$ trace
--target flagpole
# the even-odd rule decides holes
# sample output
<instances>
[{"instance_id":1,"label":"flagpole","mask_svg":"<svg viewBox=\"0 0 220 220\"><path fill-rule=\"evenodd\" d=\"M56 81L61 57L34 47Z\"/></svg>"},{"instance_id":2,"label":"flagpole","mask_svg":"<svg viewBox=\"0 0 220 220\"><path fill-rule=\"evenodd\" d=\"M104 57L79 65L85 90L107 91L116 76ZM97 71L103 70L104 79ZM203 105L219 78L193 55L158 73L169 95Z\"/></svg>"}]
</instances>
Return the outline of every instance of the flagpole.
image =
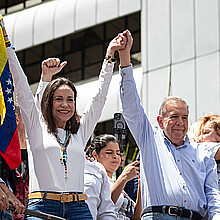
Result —
<instances>
[{"instance_id":1,"label":"flagpole","mask_svg":"<svg viewBox=\"0 0 220 220\"><path fill-rule=\"evenodd\" d=\"M37 211L26 209L24 213L24 214L36 217L43 219L58 220L67 220L64 218L53 215L45 213L38 211ZM14 211L15 211L15 209L12 205L11 203L9 206L9 210Z\"/></svg>"}]
</instances>

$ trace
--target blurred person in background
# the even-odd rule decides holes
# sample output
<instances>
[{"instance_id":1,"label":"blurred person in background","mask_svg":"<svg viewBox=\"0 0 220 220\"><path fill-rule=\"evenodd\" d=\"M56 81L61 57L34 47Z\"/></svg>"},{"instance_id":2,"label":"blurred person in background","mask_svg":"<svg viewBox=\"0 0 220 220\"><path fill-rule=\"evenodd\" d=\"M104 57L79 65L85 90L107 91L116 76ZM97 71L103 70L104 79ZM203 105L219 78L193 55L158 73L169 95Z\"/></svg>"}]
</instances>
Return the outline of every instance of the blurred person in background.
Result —
<instances>
[{"instance_id":1,"label":"blurred person in background","mask_svg":"<svg viewBox=\"0 0 220 220\"><path fill-rule=\"evenodd\" d=\"M16 190L15 195L18 200L25 206L27 205L29 189L29 178L28 163L28 159L27 150L28 140L26 135L25 128L22 118L20 110L20 108L17 102L15 102L15 112L16 120L18 131L20 145L21 153L21 165L17 168L16 169ZM12 212L14 220L20 220L24 219L24 215L22 214L16 214Z\"/></svg>"},{"instance_id":2,"label":"blurred person in background","mask_svg":"<svg viewBox=\"0 0 220 220\"><path fill-rule=\"evenodd\" d=\"M220 119L220 115L208 115L200 118L197 122L193 123L189 130L189 136L190 140L200 143L204 142L220 143ZM219 186L219 190L220 188L220 144L219 145L213 144L208 144L208 145L205 143L204 145L208 147L209 150L211 150L216 161L217 165L218 180Z\"/></svg>"}]
</instances>

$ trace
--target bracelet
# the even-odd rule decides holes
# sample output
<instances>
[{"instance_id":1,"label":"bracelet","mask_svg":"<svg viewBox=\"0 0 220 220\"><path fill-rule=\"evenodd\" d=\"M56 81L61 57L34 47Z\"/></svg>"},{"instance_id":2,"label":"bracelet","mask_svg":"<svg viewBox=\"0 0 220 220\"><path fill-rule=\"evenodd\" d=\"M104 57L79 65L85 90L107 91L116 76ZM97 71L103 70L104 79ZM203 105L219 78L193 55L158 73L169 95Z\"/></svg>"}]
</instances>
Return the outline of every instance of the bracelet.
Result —
<instances>
[{"instance_id":1,"label":"bracelet","mask_svg":"<svg viewBox=\"0 0 220 220\"><path fill-rule=\"evenodd\" d=\"M15 49L15 48L9 40L7 41L5 41L6 48L9 47L11 47L14 51Z\"/></svg>"},{"instance_id":2,"label":"bracelet","mask_svg":"<svg viewBox=\"0 0 220 220\"><path fill-rule=\"evenodd\" d=\"M115 61L115 60L114 56L110 55L106 55L105 58L106 61L107 59L108 63L116 62Z\"/></svg>"}]
</instances>

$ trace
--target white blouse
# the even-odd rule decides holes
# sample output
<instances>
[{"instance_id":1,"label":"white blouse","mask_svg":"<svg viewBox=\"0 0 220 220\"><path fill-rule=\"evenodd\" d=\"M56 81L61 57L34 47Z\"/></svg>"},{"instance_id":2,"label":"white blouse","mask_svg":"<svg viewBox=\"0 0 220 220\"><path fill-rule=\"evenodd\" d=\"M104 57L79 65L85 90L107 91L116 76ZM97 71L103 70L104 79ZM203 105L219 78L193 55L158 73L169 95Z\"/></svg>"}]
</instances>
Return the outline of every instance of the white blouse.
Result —
<instances>
[{"instance_id":1,"label":"white blouse","mask_svg":"<svg viewBox=\"0 0 220 220\"><path fill-rule=\"evenodd\" d=\"M114 65L105 61L103 63L99 78L99 85L95 90L95 94L91 100L87 105L87 107L82 116L79 129L76 134L71 134L70 141L67 150L67 167L68 177L65 181L64 174L64 165L60 163L60 158L62 154L61 148L53 134L49 134L41 113L35 102L26 77L13 50L11 48L7 48L10 69L12 74L15 86L15 91L18 95L18 102L20 106L24 123L25 125L29 140L30 148L28 148L29 166L30 179L29 180L29 192L38 191L76 192L84 192L84 164L85 160L84 153L84 148L86 143L91 135L94 128L101 115L102 110L105 103L107 93L111 79ZM64 130L59 128L58 133L59 137L64 141L66 134Z\"/></svg>"},{"instance_id":2,"label":"white blouse","mask_svg":"<svg viewBox=\"0 0 220 220\"><path fill-rule=\"evenodd\" d=\"M124 198L123 193L121 193L116 203L115 204L115 208L116 212L118 212L123 204ZM114 181L109 177L108 178L110 186L110 188L114 185Z\"/></svg>"},{"instance_id":3,"label":"white blouse","mask_svg":"<svg viewBox=\"0 0 220 220\"><path fill-rule=\"evenodd\" d=\"M109 185L107 173L104 167L101 163L95 161L93 162L86 160L85 162L84 183L84 190L85 192L88 196L88 200L85 201L88 205L94 220L115 220L117 219L115 210L115 206L112 201L111 198L111 192L110 185Z\"/></svg>"}]
</instances>

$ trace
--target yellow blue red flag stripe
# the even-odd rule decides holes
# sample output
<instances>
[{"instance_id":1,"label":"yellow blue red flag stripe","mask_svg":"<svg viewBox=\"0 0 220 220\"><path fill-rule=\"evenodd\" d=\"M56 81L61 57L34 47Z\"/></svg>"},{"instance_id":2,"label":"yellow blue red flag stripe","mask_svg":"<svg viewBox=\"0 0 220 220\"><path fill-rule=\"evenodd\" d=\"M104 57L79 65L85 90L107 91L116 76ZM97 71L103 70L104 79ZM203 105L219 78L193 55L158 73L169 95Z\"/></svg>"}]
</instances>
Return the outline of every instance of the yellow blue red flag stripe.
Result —
<instances>
[{"instance_id":1,"label":"yellow blue red flag stripe","mask_svg":"<svg viewBox=\"0 0 220 220\"><path fill-rule=\"evenodd\" d=\"M0 38L1 38L0 41L0 78L2 74L7 62L7 55L5 47L5 44L2 32L2 28L0 31L1 31ZM0 121L0 125L2 125L5 117L6 111L5 103L4 98L1 82L0 80L0 115L1 119Z\"/></svg>"},{"instance_id":2,"label":"yellow blue red flag stripe","mask_svg":"<svg viewBox=\"0 0 220 220\"><path fill-rule=\"evenodd\" d=\"M9 166L11 170L19 166L21 162L21 157L19 140L16 121L15 113L15 109L13 97L13 89L12 78L10 73L9 66L6 49L2 29L0 26L0 84L0 141L0 153L5 160Z\"/></svg>"}]
</instances>

